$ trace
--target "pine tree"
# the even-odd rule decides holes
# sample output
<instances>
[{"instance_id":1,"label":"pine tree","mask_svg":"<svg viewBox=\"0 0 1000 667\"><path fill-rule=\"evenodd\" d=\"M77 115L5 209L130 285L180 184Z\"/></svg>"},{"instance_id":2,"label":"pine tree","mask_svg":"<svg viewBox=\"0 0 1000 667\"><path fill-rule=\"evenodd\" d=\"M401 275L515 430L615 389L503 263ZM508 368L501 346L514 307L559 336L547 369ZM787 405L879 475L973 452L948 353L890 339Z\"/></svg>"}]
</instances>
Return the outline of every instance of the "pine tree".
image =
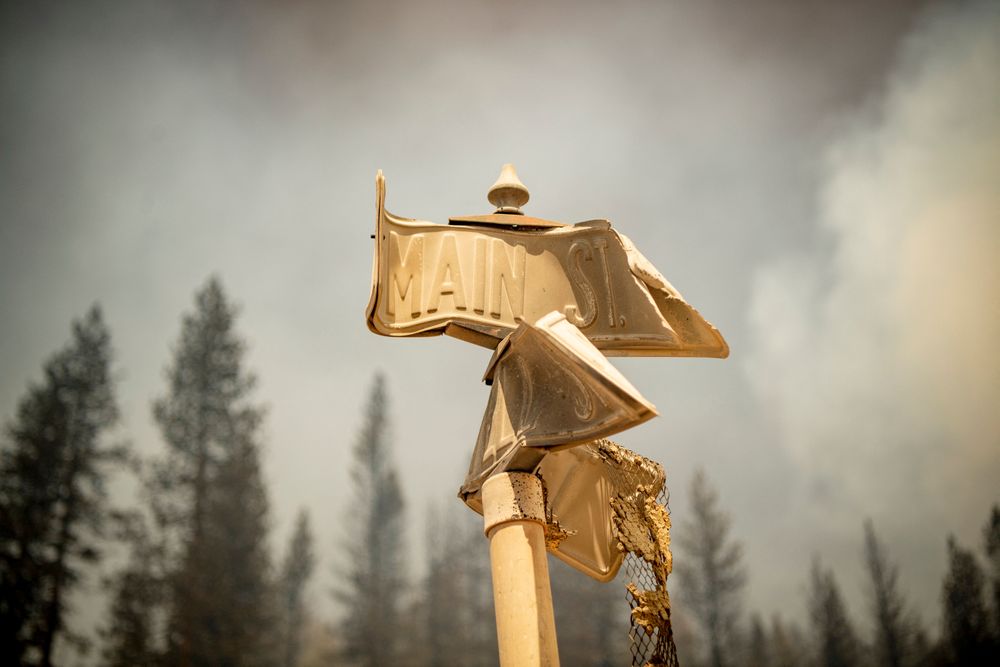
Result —
<instances>
[{"instance_id":1,"label":"pine tree","mask_svg":"<svg viewBox=\"0 0 1000 667\"><path fill-rule=\"evenodd\" d=\"M297 518L294 531L283 564L279 583L281 600L283 628L282 664L286 667L296 667L299 663L302 647L302 633L308 621L305 600L305 590L315 566L315 556L313 550L313 539L308 514L305 510L301 510Z\"/></svg>"},{"instance_id":2,"label":"pine tree","mask_svg":"<svg viewBox=\"0 0 1000 667\"><path fill-rule=\"evenodd\" d=\"M204 665L226 664L246 666L275 664L278 645L275 630L279 620L276 612L268 540L268 499L259 468L259 452L256 443L250 441L237 444L221 463L218 473L213 477L204 519L205 532L202 538L202 549L192 544L192 560L187 564L194 567L184 573L186 579L199 584L198 607L190 610L196 623L189 626L194 629L191 645L201 649L195 654L202 656Z\"/></svg>"},{"instance_id":3,"label":"pine tree","mask_svg":"<svg viewBox=\"0 0 1000 667\"><path fill-rule=\"evenodd\" d=\"M913 664L916 667L943 667L949 663L944 655L943 647L940 641L932 641L924 628L918 626L913 638Z\"/></svg>"},{"instance_id":4,"label":"pine tree","mask_svg":"<svg viewBox=\"0 0 1000 667\"><path fill-rule=\"evenodd\" d=\"M264 411L249 400L255 378L243 369L244 344L234 331L235 309L230 305L218 280L213 277L196 296L195 312L184 317L180 340L167 373L169 392L154 404L154 415L168 447L168 455L158 464L153 510L158 523L165 528L169 568L167 665L253 665L274 663L274 607L267 539L268 500L260 473L258 431Z\"/></svg>"},{"instance_id":5,"label":"pine tree","mask_svg":"<svg viewBox=\"0 0 1000 667\"><path fill-rule=\"evenodd\" d=\"M958 546L953 536L948 538L949 567L942 588L943 624L942 641L952 664L973 667L980 665L993 665L995 657L990 634L990 622L984 598L984 577L973 553Z\"/></svg>"},{"instance_id":6,"label":"pine tree","mask_svg":"<svg viewBox=\"0 0 1000 667\"><path fill-rule=\"evenodd\" d=\"M153 414L168 447L168 455L158 467L155 509L160 520L169 528L196 542L204 532L204 518L211 478L225 457L241 443L254 441L264 412L248 400L256 379L241 367L246 344L233 332L235 309L229 304L218 279L213 277L196 296L195 312L183 316L181 335L172 364L167 370L168 393L154 403Z\"/></svg>"},{"instance_id":7,"label":"pine tree","mask_svg":"<svg viewBox=\"0 0 1000 667\"><path fill-rule=\"evenodd\" d=\"M17 416L7 429L0 453L0 657L5 664L34 663L50 666L56 641L78 640L66 627L67 596L82 579L86 568L99 562L109 518L115 517L106 493L107 477L130 461L125 446L105 444L105 436L118 419L111 374L111 340L99 308L95 305L82 320L73 322L71 342L44 365L45 381L30 387L18 407Z\"/></svg>"},{"instance_id":8,"label":"pine tree","mask_svg":"<svg viewBox=\"0 0 1000 667\"><path fill-rule=\"evenodd\" d=\"M461 619L469 602L463 595L463 560L468 554L458 553L459 541L457 531L449 530L448 522L442 519L437 509L432 506L428 512L426 545L428 554L428 566L421 603L418 612L423 621L423 651L419 661L431 667L455 663L461 657L463 630Z\"/></svg>"},{"instance_id":9,"label":"pine tree","mask_svg":"<svg viewBox=\"0 0 1000 667\"><path fill-rule=\"evenodd\" d=\"M423 649L417 652L421 663L430 666L440 666L456 664L485 667L497 664L497 649L487 540L483 536L481 519L452 499L444 511L439 511L433 507L428 512L427 535L428 569L417 614L421 620L419 639Z\"/></svg>"},{"instance_id":10,"label":"pine tree","mask_svg":"<svg viewBox=\"0 0 1000 667\"><path fill-rule=\"evenodd\" d=\"M864 525L865 537L865 562L870 580L869 597L871 612L875 622L875 646L876 664L888 667L902 667L911 663L914 653L913 641L916 630L916 620L907 612L906 605L898 586L898 567L889 561L883 547L877 538L871 521L867 520Z\"/></svg>"},{"instance_id":11,"label":"pine tree","mask_svg":"<svg viewBox=\"0 0 1000 667\"><path fill-rule=\"evenodd\" d=\"M786 625L777 613L772 619L768 649L769 663L770 667L798 667L809 663L806 642L800 629L794 625Z\"/></svg>"},{"instance_id":12,"label":"pine tree","mask_svg":"<svg viewBox=\"0 0 1000 667\"><path fill-rule=\"evenodd\" d=\"M699 624L701 633L707 645L708 663L712 667L724 667L732 662L731 647L737 643L737 622L740 613L742 592L745 584L745 574L742 563L742 545L729 538L730 519L718 506L718 494L711 486L702 470L697 470L690 490L691 518L684 522L677 534L678 545L683 553L674 563L678 571L681 597L690 607Z\"/></svg>"},{"instance_id":13,"label":"pine tree","mask_svg":"<svg viewBox=\"0 0 1000 667\"><path fill-rule=\"evenodd\" d=\"M832 570L825 570L817 557L812 566L809 602L809 607L817 653L817 664L821 667L853 667L859 663L859 646L856 634L850 621Z\"/></svg>"},{"instance_id":14,"label":"pine tree","mask_svg":"<svg viewBox=\"0 0 1000 667\"><path fill-rule=\"evenodd\" d=\"M384 377L377 375L372 389L363 426L353 450L352 473L353 495L343 552L344 581L335 596L346 608L340 627L344 658L352 664L367 667L395 664L400 660L401 609L405 582L403 559L404 506L400 485L391 457L386 393Z\"/></svg>"},{"instance_id":15,"label":"pine tree","mask_svg":"<svg viewBox=\"0 0 1000 667\"><path fill-rule=\"evenodd\" d=\"M772 663L769 657L767 634L762 620L758 614L754 613L751 618L748 650L748 654L746 664L750 667L769 667Z\"/></svg>"},{"instance_id":16,"label":"pine tree","mask_svg":"<svg viewBox=\"0 0 1000 667\"><path fill-rule=\"evenodd\" d=\"M621 664L629 653L628 627L629 609L624 592L624 584L619 581L603 583L594 580L550 556L549 565L560 657L567 664L591 667L610 667Z\"/></svg>"},{"instance_id":17,"label":"pine tree","mask_svg":"<svg viewBox=\"0 0 1000 667\"><path fill-rule=\"evenodd\" d=\"M992 581L993 626L994 641L1000 642L1000 505L994 505L991 510L990 518L984 528L984 536L985 550L990 562Z\"/></svg>"},{"instance_id":18,"label":"pine tree","mask_svg":"<svg viewBox=\"0 0 1000 667\"><path fill-rule=\"evenodd\" d=\"M102 654L104 667L132 667L136 665L155 665L159 657L156 610L162 606L162 578L155 572L155 565L159 560L159 555L139 517L135 516L126 530L126 539L130 546L130 555L128 563L109 583L111 594L107 625L101 632L105 642Z\"/></svg>"}]
</instances>

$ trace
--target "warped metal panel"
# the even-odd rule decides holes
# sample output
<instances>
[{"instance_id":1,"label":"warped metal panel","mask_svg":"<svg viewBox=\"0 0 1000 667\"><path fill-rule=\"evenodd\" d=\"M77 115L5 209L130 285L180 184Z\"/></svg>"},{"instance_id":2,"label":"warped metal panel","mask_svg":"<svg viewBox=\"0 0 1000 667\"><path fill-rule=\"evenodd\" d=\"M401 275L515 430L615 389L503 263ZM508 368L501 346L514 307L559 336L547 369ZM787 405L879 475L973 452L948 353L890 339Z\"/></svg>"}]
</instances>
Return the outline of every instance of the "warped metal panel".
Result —
<instances>
[{"instance_id":1,"label":"warped metal panel","mask_svg":"<svg viewBox=\"0 0 1000 667\"><path fill-rule=\"evenodd\" d=\"M546 452L581 444L616 433L641 423L656 415L656 410L610 363L577 328L558 312L551 312L533 324L523 323L499 345L487 368L484 379L493 384L466 480L461 491L463 499L478 493L482 482L491 474L512 470L533 470Z\"/></svg>"},{"instance_id":2,"label":"warped metal panel","mask_svg":"<svg viewBox=\"0 0 1000 667\"><path fill-rule=\"evenodd\" d=\"M421 336L447 334L493 348L523 321L534 322L552 310L560 312L606 354L614 356L668 356L727 357L729 348L720 333L689 305L625 236L615 231L607 220L594 220L567 226L526 217L516 218L523 225L501 225L491 220L499 215L453 219L453 224L443 225L397 217L385 210L385 183L380 171L376 179L377 211L371 297L366 312L368 327L385 336Z\"/></svg>"}]
</instances>

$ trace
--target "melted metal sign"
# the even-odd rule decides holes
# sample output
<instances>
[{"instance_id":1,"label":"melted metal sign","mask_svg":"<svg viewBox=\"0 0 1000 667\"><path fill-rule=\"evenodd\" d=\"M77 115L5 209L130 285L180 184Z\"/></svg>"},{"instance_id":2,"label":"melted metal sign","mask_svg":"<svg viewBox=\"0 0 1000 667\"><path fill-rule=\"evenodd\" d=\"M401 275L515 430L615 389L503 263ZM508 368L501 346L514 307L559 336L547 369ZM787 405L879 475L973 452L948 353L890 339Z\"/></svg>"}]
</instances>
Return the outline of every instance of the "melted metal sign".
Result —
<instances>
[{"instance_id":1,"label":"melted metal sign","mask_svg":"<svg viewBox=\"0 0 1000 667\"><path fill-rule=\"evenodd\" d=\"M729 348L720 333L689 305L638 250L606 220L594 220L570 226L550 223L534 225L532 218L519 218L520 225L497 225L471 218L455 219L450 226L397 217L385 210L385 181L380 171L376 177L377 213L371 298L367 310L367 324L373 332L389 336L419 336L447 334L493 349L522 322L534 322L553 310L561 313L605 354L612 356L666 356L727 357Z\"/></svg>"},{"instance_id":2,"label":"melted metal sign","mask_svg":"<svg viewBox=\"0 0 1000 667\"><path fill-rule=\"evenodd\" d=\"M608 440L599 440L583 446L556 452L544 458L538 469L546 487L552 519L564 537L550 549L554 555L573 567L600 581L609 581L615 577L622 563L625 551L636 551L623 537L644 529L646 517L630 517L625 521L619 520L616 504L638 497L654 499L664 487L666 477L661 466Z\"/></svg>"},{"instance_id":3,"label":"melted metal sign","mask_svg":"<svg viewBox=\"0 0 1000 667\"><path fill-rule=\"evenodd\" d=\"M466 481L461 492L463 498L477 494L483 481L491 475L512 470L533 471L547 451L570 447L610 435L639 424L657 415L655 409L610 363L579 330L556 311L531 324L523 323L499 345L487 369L485 378L492 387Z\"/></svg>"},{"instance_id":4,"label":"melted metal sign","mask_svg":"<svg viewBox=\"0 0 1000 667\"><path fill-rule=\"evenodd\" d=\"M641 486L659 492L665 480L660 466L600 438L642 423L656 415L655 409L608 361L580 331L556 311L531 324L523 323L498 345L483 378L493 385L467 476L459 495L473 510L482 513L481 486L490 476L509 471L536 472L546 485L548 518L548 549L570 565L596 579L607 582L616 575L624 554L617 546L622 529L613 524L613 500L634 495Z\"/></svg>"},{"instance_id":5,"label":"melted metal sign","mask_svg":"<svg viewBox=\"0 0 1000 667\"><path fill-rule=\"evenodd\" d=\"M730 349L721 334L695 311L628 239L603 219L567 225L520 214L529 193L507 164L488 196L497 209L493 214L453 218L447 226L399 217L385 210L385 182L380 170L376 178L376 223L371 295L366 313L368 327L376 333L393 337L448 335L496 350L483 379L493 386L467 476L459 495L473 510L482 513L481 485L499 472L522 471L539 475L546 489L547 548L575 568L603 582L614 578L627 551L650 565L656 585L648 591L629 584L633 623L657 639L653 663L669 664L674 655L666 583L672 562L669 546L669 512L656 500L666 484L662 467L603 438L652 418L657 411L603 356L654 356L727 357Z\"/></svg>"}]
</instances>

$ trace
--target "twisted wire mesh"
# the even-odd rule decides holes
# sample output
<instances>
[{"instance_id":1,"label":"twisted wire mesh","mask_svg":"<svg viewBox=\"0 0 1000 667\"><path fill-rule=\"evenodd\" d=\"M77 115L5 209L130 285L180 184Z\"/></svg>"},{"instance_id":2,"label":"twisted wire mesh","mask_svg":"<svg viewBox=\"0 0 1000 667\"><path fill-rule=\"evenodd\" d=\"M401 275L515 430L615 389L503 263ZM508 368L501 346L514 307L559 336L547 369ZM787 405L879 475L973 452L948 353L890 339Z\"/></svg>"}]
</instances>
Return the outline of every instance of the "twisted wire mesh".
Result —
<instances>
[{"instance_id":1,"label":"twisted wire mesh","mask_svg":"<svg viewBox=\"0 0 1000 667\"><path fill-rule=\"evenodd\" d=\"M632 665L638 667L679 667L671 624L669 600L667 596L667 579L670 568L669 545L665 547L667 553L658 560L651 554L642 554L628 547L629 540L620 534L617 523L613 522L613 527L621 549L625 552L623 563L618 579L626 585L625 598L629 608L629 626L628 633ZM626 461L605 458L608 476L613 488L620 489L617 499L641 506L652 497L669 515L668 496L662 467L658 464L614 445L642 462L641 466L631 465ZM655 622L648 622L648 609L643 609L642 594L650 594L666 602L657 611ZM641 515L645 520L644 528L655 543L655 528L647 515ZM650 468L658 472L657 484L651 488L649 473ZM640 622L645 617L647 622Z\"/></svg>"}]
</instances>

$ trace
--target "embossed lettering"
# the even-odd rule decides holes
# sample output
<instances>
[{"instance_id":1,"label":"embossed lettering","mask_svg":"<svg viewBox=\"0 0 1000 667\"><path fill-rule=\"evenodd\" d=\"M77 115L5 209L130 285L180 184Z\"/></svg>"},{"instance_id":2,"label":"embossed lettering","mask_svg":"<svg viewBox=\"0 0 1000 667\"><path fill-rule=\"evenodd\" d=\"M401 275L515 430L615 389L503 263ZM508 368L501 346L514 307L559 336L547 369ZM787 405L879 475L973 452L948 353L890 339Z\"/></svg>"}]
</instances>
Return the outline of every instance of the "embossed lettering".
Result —
<instances>
[{"instance_id":1,"label":"embossed lettering","mask_svg":"<svg viewBox=\"0 0 1000 667\"><path fill-rule=\"evenodd\" d=\"M591 244L585 240L577 240L571 246L569 252L569 262L573 283L580 288L582 298L577 305L567 305L564 309L564 313L568 320L580 328L588 328L595 322L597 315L597 301L594 289L582 268L581 261L590 261L594 258Z\"/></svg>"},{"instance_id":2,"label":"embossed lettering","mask_svg":"<svg viewBox=\"0 0 1000 667\"><path fill-rule=\"evenodd\" d=\"M463 282L456 238L454 234L444 234L442 238L433 281L428 300L427 312L435 312L438 308L441 295L452 294L454 299L455 309L466 310L465 286Z\"/></svg>"},{"instance_id":3,"label":"embossed lettering","mask_svg":"<svg viewBox=\"0 0 1000 667\"><path fill-rule=\"evenodd\" d=\"M611 328L618 326L625 327L625 316L619 317L614 294L610 268L607 255L607 241L603 238L599 238L595 244L600 254L605 282L608 311L608 323Z\"/></svg>"},{"instance_id":4,"label":"embossed lettering","mask_svg":"<svg viewBox=\"0 0 1000 667\"><path fill-rule=\"evenodd\" d=\"M474 243L474 268L473 291L473 310L481 315L485 312L486 288L487 246L487 239L483 237L476 237Z\"/></svg>"},{"instance_id":5,"label":"embossed lettering","mask_svg":"<svg viewBox=\"0 0 1000 667\"><path fill-rule=\"evenodd\" d=\"M389 292L386 307L389 316L395 316L397 299L402 307L408 303L410 315L415 318L420 315L422 308L423 246L424 239L422 235L416 234L411 236L401 252L401 235L393 231L389 232L388 265L391 272L389 279Z\"/></svg>"},{"instance_id":6,"label":"embossed lettering","mask_svg":"<svg viewBox=\"0 0 1000 667\"><path fill-rule=\"evenodd\" d=\"M495 318L500 318L502 311L502 294L506 294L513 318L518 319L523 316L525 283L525 273L526 249L521 245L516 245L509 250L507 245L499 239L492 239L490 245L491 272L492 284L490 299L490 314Z\"/></svg>"}]
</instances>

